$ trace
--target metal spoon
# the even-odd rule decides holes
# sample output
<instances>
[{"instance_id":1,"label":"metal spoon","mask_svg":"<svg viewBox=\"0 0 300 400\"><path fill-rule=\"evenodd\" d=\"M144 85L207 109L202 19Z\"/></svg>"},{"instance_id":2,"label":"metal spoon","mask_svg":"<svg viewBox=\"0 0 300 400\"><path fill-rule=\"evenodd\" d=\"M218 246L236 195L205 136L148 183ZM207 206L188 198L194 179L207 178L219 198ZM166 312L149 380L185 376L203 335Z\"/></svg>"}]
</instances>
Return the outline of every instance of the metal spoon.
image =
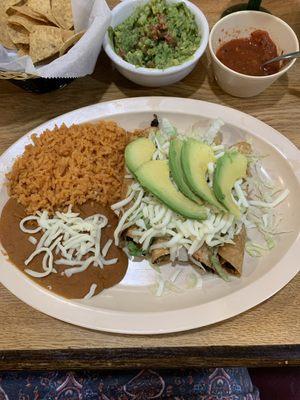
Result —
<instances>
[{"instance_id":1,"label":"metal spoon","mask_svg":"<svg viewBox=\"0 0 300 400\"><path fill-rule=\"evenodd\" d=\"M271 63L283 60L288 60L296 58L300 58L300 51L290 53L281 55L263 63L262 66L263 67Z\"/></svg>"}]
</instances>

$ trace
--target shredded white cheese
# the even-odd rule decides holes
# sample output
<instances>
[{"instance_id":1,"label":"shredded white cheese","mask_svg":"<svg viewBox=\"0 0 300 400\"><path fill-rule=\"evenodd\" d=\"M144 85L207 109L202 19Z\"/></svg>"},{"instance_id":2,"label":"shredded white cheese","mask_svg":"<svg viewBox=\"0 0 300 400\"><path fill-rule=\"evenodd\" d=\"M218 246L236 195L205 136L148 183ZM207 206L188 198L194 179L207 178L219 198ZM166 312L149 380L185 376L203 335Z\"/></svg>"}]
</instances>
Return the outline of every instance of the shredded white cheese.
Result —
<instances>
[{"instance_id":1,"label":"shredded white cheese","mask_svg":"<svg viewBox=\"0 0 300 400\"><path fill-rule=\"evenodd\" d=\"M109 250L111 245L112 245L113 241L112 239L109 239L104 246L102 250L102 256L105 257L106 257L107 254Z\"/></svg>"},{"instance_id":2,"label":"shredded white cheese","mask_svg":"<svg viewBox=\"0 0 300 400\"><path fill-rule=\"evenodd\" d=\"M37 240L34 236L29 236L28 238L29 242L33 244L34 245L36 245L38 241Z\"/></svg>"},{"instance_id":3,"label":"shredded white cheese","mask_svg":"<svg viewBox=\"0 0 300 400\"><path fill-rule=\"evenodd\" d=\"M35 215L25 217L20 223L20 228L23 232L31 234L39 232L43 232L42 236L39 241L31 235L28 239L32 244L36 245L35 249L32 253L25 261L26 267L39 253L45 253L42 264L43 272L39 272L26 268L25 272L34 277L38 278L42 278L52 273L57 273L54 264L58 266L62 265L69 266L63 273L68 277L76 273L83 272L93 263L93 266L103 268L104 265L113 265L117 263L118 259L105 259L113 240L108 240L102 250L100 245L101 239L102 229L106 227L108 222L106 216L99 214L93 215L84 219L80 217L78 213L73 213L70 206L66 213L56 212L53 217L49 217L47 211L39 212ZM30 221L34 221L37 227L31 228L24 226ZM59 258L54 261L54 255Z\"/></svg>"},{"instance_id":4,"label":"shredded white cheese","mask_svg":"<svg viewBox=\"0 0 300 400\"><path fill-rule=\"evenodd\" d=\"M123 207L131 202L135 194L133 191L126 199L119 201L121 202L116 203L113 205L111 207L112 210L116 210Z\"/></svg>"},{"instance_id":5,"label":"shredded white cheese","mask_svg":"<svg viewBox=\"0 0 300 400\"><path fill-rule=\"evenodd\" d=\"M97 288L97 284L93 283L91 286L89 291L84 297L85 300L89 300L90 299L94 296L96 288Z\"/></svg>"}]
</instances>

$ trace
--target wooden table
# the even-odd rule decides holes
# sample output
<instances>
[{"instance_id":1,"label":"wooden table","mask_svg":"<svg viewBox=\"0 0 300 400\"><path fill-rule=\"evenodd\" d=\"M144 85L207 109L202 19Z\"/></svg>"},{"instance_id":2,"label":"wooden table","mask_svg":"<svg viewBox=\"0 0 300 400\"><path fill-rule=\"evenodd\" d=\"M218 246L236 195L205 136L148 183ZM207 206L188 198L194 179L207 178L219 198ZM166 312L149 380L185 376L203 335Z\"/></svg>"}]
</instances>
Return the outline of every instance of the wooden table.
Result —
<instances>
[{"instance_id":1,"label":"wooden table","mask_svg":"<svg viewBox=\"0 0 300 400\"><path fill-rule=\"evenodd\" d=\"M300 275L271 299L243 314L221 323L184 333L159 336L132 336L95 332L67 324L51 318L22 303L1 286L0 294L0 369L103 368L123 368L147 366L157 367L210 366L227 366L300 365L300 331L299 320L300 298ZM248 99L234 98L222 92L215 83L206 56L188 77L176 85L159 89L151 89L135 86L112 69L105 55L101 54L95 72L92 76L77 80L63 90L43 95L36 95L25 92L8 82L0 81L0 151L2 152L28 131L51 118L77 108L99 102L128 97L155 95L184 97L204 100L226 105L246 112L268 123L300 147L300 62L290 71L259 96ZM300 37L300 9L299 0L265 0L264 6L290 24ZM197 0L211 25L217 21L222 11L235 2L225 1Z\"/></svg>"}]
</instances>

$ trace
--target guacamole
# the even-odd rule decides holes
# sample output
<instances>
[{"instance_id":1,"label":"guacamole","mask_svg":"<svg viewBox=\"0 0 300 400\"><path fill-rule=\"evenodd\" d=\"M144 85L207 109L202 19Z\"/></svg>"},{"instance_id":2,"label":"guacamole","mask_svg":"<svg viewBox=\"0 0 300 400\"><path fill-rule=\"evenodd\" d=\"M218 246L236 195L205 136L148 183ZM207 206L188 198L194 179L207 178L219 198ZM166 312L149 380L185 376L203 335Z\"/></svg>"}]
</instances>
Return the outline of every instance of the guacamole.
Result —
<instances>
[{"instance_id":1,"label":"guacamole","mask_svg":"<svg viewBox=\"0 0 300 400\"><path fill-rule=\"evenodd\" d=\"M139 7L126 20L114 28L109 28L109 35L116 53L126 61L138 67L164 69L173 66L180 65L192 56L199 46L201 37L194 16L183 2L177 3L169 4L164 0L152 0L144 6Z\"/></svg>"}]
</instances>

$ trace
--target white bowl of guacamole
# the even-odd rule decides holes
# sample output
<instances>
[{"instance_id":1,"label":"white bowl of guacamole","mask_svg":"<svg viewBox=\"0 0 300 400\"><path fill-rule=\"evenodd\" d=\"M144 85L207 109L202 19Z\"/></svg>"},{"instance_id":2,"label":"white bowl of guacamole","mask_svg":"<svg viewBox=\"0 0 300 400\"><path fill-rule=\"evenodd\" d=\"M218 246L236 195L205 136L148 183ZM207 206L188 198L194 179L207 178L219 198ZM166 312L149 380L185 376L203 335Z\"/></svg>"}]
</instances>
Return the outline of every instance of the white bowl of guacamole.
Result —
<instances>
[{"instance_id":1,"label":"white bowl of guacamole","mask_svg":"<svg viewBox=\"0 0 300 400\"><path fill-rule=\"evenodd\" d=\"M198 7L186 0L126 0L115 7L112 11L112 19L111 26L104 39L104 47L105 51L120 73L130 80L140 85L154 87L169 85L181 80L191 72L204 52L207 46L209 33L208 23L204 15Z\"/></svg>"}]
</instances>

